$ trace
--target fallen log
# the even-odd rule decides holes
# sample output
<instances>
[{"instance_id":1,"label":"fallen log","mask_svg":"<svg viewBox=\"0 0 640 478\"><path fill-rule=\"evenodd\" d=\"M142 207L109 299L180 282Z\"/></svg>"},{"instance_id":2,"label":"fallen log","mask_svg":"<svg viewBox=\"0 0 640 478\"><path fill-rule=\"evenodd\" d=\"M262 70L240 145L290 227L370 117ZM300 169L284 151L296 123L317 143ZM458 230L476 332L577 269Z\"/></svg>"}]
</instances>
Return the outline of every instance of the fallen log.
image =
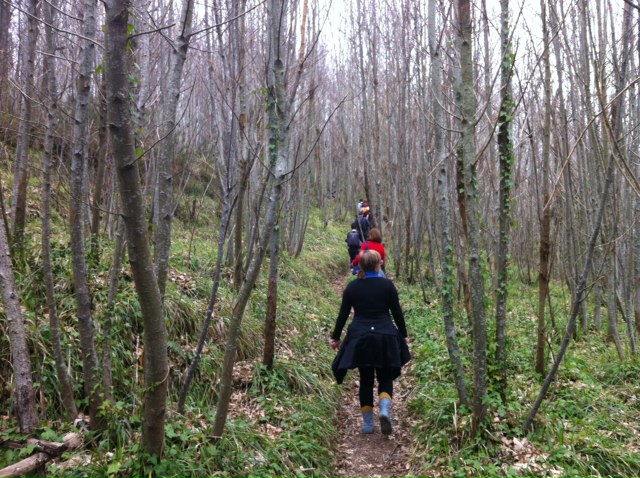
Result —
<instances>
[{"instance_id":1,"label":"fallen log","mask_svg":"<svg viewBox=\"0 0 640 478\"><path fill-rule=\"evenodd\" d=\"M0 478L25 476L32 473L40 468L49 461L60 456L65 451L79 448L83 445L83 440L81 435L77 433L68 433L63 438L63 442L59 443L33 439L27 440L26 445L34 445L37 452L15 464L6 467L0 470Z\"/></svg>"}]
</instances>

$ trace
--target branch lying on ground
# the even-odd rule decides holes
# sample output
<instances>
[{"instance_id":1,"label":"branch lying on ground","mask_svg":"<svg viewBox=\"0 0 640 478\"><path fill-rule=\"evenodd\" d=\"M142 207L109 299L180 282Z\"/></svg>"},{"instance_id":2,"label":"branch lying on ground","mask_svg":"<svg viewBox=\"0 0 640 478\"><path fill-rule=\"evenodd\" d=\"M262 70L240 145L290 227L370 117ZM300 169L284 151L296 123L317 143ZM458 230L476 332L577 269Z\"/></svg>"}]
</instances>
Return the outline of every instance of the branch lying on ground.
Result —
<instances>
[{"instance_id":1,"label":"branch lying on ground","mask_svg":"<svg viewBox=\"0 0 640 478\"><path fill-rule=\"evenodd\" d=\"M62 443L51 442L35 439L28 439L26 443L10 442L3 443L3 445L12 448L33 445L38 452L14 464L0 470L0 478L30 475L49 461L60 456L65 451L79 448L83 445L83 440L80 434L71 432L65 435Z\"/></svg>"}]
</instances>

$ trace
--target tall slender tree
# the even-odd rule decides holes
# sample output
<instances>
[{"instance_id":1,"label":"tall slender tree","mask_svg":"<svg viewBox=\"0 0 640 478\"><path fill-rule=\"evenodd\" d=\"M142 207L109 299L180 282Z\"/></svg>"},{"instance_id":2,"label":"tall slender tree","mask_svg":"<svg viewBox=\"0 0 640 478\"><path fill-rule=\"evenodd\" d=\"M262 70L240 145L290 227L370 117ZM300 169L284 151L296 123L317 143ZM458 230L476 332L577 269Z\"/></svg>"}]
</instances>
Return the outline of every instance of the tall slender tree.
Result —
<instances>
[{"instance_id":1,"label":"tall slender tree","mask_svg":"<svg viewBox=\"0 0 640 478\"><path fill-rule=\"evenodd\" d=\"M258 275L272 231L276 223L283 183L286 173L287 158L283 146L288 132L289 120L289 107L285 89L285 79L284 58L286 57L285 38L287 31L287 0L269 0L267 6L269 52L267 70L267 129L269 140L268 154L269 158L269 169L268 174L272 177L268 203L257 252L253 256L233 307L227 333L227 340L221 374L219 396L213 428L213 435L218 438L223 434L227 418L231 393L233 368L236 359L238 335L248 300Z\"/></svg>"},{"instance_id":2,"label":"tall slender tree","mask_svg":"<svg viewBox=\"0 0 640 478\"><path fill-rule=\"evenodd\" d=\"M90 425L95 428L99 428L104 424L99 418L99 411L102 400L102 382L95 343L91 306L92 299L89 285L85 246L84 219L86 208L84 184L87 180L87 156L89 129L89 106L91 95L92 74L94 70L95 48L95 38L97 27L97 0L84 0L83 5L83 38L81 59L76 84L77 88L74 115L73 140L73 152L71 166L70 189L71 195L69 220L70 224L71 245L73 257L73 276L76 299L83 364L83 372L85 392L89 399Z\"/></svg>"},{"instance_id":3,"label":"tall slender tree","mask_svg":"<svg viewBox=\"0 0 640 478\"><path fill-rule=\"evenodd\" d=\"M542 215L540 222L538 293L537 341L535 359L535 369L537 373L544 374L546 367L545 355L546 343L546 331L545 308L549 286L549 260L551 245L551 206L549 186L551 117L551 78L549 52L550 45L545 0L540 0L543 36L543 54L544 77L543 81L544 87L544 108L543 112L544 118L543 130L542 169L541 189L542 195Z\"/></svg>"},{"instance_id":4,"label":"tall slender tree","mask_svg":"<svg viewBox=\"0 0 640 478\"><path fill-rule=\"evenodd\" d=\"M43 5L43 16L45 24L45 35L47 50L43 63L47 112L47 126L44 147L44 160L42 176L43 189L42 194L42 254L43 272L50 331L57 376L60 386L62 402L68 416L73 419L78 415L70 376L66 365L62 347L62 340L55 296L55 287L51 256L51 176L54 160L54 140L56 125L58 118L58 95L55 68L55 56L56 46L54 38L53 27L56 18L57 0L50 3Z\"/></svg>"},{"instance_id":5,"label":"tall slender tree","mask_svg":"<svg viewBox=\"0 0 640 478\"><path fill-rule=\"evenodd\" d=\"M472 325L473 333L474 393L472 405L473 416L472 423L472 434L477 434L486 415L487 407L485 400L487 393L487 339L484 280L482 268L482 262L478 179L477 175L476 140L476 118L477 102L474 89L473 43L473 25L470 0L458 0L458 43L460 58L461 82L458 101L461 118L461 141L460 146L463 171L465 203L467 208L468 232L467 236L469 279L471 294Z\"/></svg>"},{"instance_id":6,"label":"tall slender tree","mask_svg":"<svg viewBox=\"0 0 640 478\"><path fill-rule=\"evenodd\" d=\"M500 31L502 59L501 72L501 103L499 115L498 138L500 181L499 206L499 235L498 248L496 256L497 270L496 311L496 345L495 360L498 371L498 381L502 399L506 401L507 372L506 349L508 265L508 250L511 219L511 195L512 184L514 155L511 137L511 126L513 118L514 101L511 90L511 78L514 66L514 55L511 49L511 32L509 24L509 0L501 0L501 27Z\"/></svg>"},{"instance_id":7,"label":"tall slender tree","mask_svg":"<svg viewBox=\"0 0 640 478\"><path fill-rule=\"evenodd\" d=\"M36 405L31 363L26 330L13 271L13 266L3 220L0 216L0 273L0 286L2 297L5 307L11 351L11 362L14 374L13 388L12 392L16 415L21 433L33 433L38 426L39 422Z\"/></svg>"},{"instance_id":8,"label":"tall slender tree","mask_svg":"<svg viewBox=\"0 0 640 478\"><path fill-rule=\"evenodd\" d=\"M181 18L177 38L171 45L168 79L163 94L165 99L162 114L161 136L164 140L157 153L157 177L155 197L157 201L154 233L156 273L161 296L165 294L171 244L171 226L175 207L173 193L173 169L176 141L174 131L176 127L178 105L180 97L182 77L190 42L194 10L194 0L183 0Z\"/></svg>"},{"instance_id":9,"label":"tall slender tree","mask_svg":"<svg viewBox=\"0 0 640 478\"><path fill-rule=\"evenodd\" d=\"M442 308L444 327L449 357L454 369L454 379L461 404L468 404L468 393L462 360L456 336L454 317L454 268L453 243L451 229L451 205L450 196L451 192L449 172L451 168L446 156L444 136L444 112L441 92L442 86L442 67L440 55L441 46L438 39L436 27L436 0L429 0L428 11L429 48L431 57L431 92L434 123L434 133L436 162L439 166L438 189L442 235L441 257L442 263Z\"/></svg>"},{"instance_id":10,"label":"tall slender tree","mask_svg":"<svg viewBox=\"0 0 640 478\"><path fill-rule=\"evenodd\" d=\"M37 14L38 0L27 0L24 9L24 14L22 39L23 47L21 51L20 65L21 65L20 79L23 90L20 102L20 118L15 155L11 218L13 222L11 242L18 251L23 247L24 230L26 221L27 188L30 170L28 166L29 160L29 152L33 94L35 79L35 56L38 32L38 19Z\"/></svg>"},{"instance_id":11,"label":"tall slender tree","mask_svg":"<svg viewBox=\"0 0 640 478\"><path fill-rule=\"evenodd\" d=\"M136 153L134 139L130 104L129 65L127 57L129 39L128 34L130 0L107 0L105 4L106 18L106 66L108 121L119 186L123 215L127 233L128 256L142 313L144 330L144 402L142 436L142 449L152 455L161 455L164 447L164 432L166 408L168 369L167 334L161 298L148 239L146 218L138 168L139 158Z\"/></svg>"}]
</instances>

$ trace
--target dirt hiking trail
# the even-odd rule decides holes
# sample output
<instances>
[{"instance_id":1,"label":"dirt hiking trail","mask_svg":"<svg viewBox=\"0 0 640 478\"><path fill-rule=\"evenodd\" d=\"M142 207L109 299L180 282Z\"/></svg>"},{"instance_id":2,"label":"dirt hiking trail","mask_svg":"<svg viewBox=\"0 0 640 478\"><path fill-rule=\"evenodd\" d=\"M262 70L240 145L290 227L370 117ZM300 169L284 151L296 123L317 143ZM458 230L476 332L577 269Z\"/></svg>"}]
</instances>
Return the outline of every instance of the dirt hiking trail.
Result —
<instances>
[{"instance_id":1,"label":"dirt hiking trail","mask_svg":"<svg viewBox=\"0 0 640 478\"><path fill-rule=\"evenodd\" d=\"M404 367L402 376L394 382L393 407L392 411L393 433L387 436L381 434L378 416L377 399L374 406L375 422L375 430L373 434L362 434L362 420L358 396L358 370L349 370L343 384L344 389L337 412L338 428L340 433L336 460L338 477L399 477L414 476L410 469L410 435L411 429L406 408L406 399L409 389L405 375L408 369ZM341 298L345 280L344 276L339 276L332 282L334 290ZM339 306L339 302L336 306L336 315Z\"/></svg>"}]
</instances>

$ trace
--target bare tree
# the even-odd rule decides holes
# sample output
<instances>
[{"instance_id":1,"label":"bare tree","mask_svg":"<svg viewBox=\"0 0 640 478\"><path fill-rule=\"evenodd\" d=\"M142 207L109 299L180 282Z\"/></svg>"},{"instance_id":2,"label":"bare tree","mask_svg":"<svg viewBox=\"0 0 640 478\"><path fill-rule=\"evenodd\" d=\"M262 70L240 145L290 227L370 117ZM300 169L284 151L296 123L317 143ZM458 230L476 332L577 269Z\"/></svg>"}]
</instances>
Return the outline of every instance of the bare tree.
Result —
<instances>
[{"instance_id":1,"label":"bare tree","mask_svg":"<svg viewBox=\"0 0 640 478\"><path fill-rule=\"evenodd\" d=\"M157 201L154 233L156 273L161 296L165 294L171 244L171 226L175 207L173 196L173 169L175 150L175 140L174 131L176 126L178 102L180 98L181 84L184 66L187 56L192 28L194 4L194 0L183 0L181 17L178 36L171 46L168 79L163 95L165 99L162 114L161 136L164 140L157 153L157 177L155 197Z\"/></svg>"},{"instance_id":2,"label":"bare tree","mask_svg":"<svg viewBox=\"0 0 640 478\"><path fill-rule=\"evenodd\" d=\"M2 1L0 4L0 84L4 85L6 83L12 60L10 52L11 46L11 39L10 30L12 11L11 5L7 2ZM5 111L5 104L8 100L8 94L7 89L3 88L0 92L0 111Z\"/></svg>"},{"instance_id":3,"label":"bare tree","mask_svg":"<svg viewBox=\"0 0 640 478\"><path fill-rule=\"evenodd\" d=\"M591 270L595 247L598 240L606 207L614 180L616 159L621 159L621 149L617 142L620 130L621 104L624 96L630 46L631 7L625 3L622 28L623 44L622 59L616 77L616 94L610 103L606 105L605 96L605 86L598 82L598 94L607 136L612 145L612 150L609 156L605 173L603 189L589 241L582 272L576 285L576 292L572 299L572 305L564 336L554 360L553 364L542 385L541 389L523 426L524 433L530 431L535 417L559 368L575 330L577 318L581 307L581 303L586 299L587 287L587 280ZM605 116L610 106L610 120Z\"/></svg>"},{"instance_id":4,"label":"bare tree","mask_svg":"<svg viewBox=\"0 0 640 478\"><path fill-rule=\"evenodd\" d=\"M227 418L230 397L232 390L232 376L237 350L237 341L241 323L248 300L258 275L273 228L276 223L283 181L285 177L287 162L283 145L286 139L288 130L288 107L285 89L285 74L284 67L286 24L286 0L268 0L269 51L267 75L268 105L268 118L267 129L269 136L269 163L272 182L263 226L257 252L253 256L235 302L227 331L227 340L221 374L219 397L212 434L218 438L222 436Z\"/></svg>"},{"instance_id":5,"label":"bare tree","mask_svg":"<svg viewBox=\"0 0 640 478\"><path fill-rule=\"evenodd\" d=\"M467 210L468 230L467 238L468 250L469 283L471 290L471 299L473 335L474 391L472 407L473 414L472 425L472 435L477 433L486 415L487 407L485 400L487 392L487 340L484 281L482 269L480 226L479 222L478 183L476 168L476 140L475 135L477 102L474 89L473 44L473 28L470 0L458 0L458 44L460 55L461 83L458 100L461 117L461 157L463 169L465 202Z\"/></svg>"},{"instance_id":6,"label":"bare tree","mask_svg":"<svg viewBox=\"0 0 640 478\"><path fill-rule=\"evenodd\" d=\"M538 288L539 288L538 303L537 342L535 360L535 371L543 375L546 368L545 356L546 336L545 306L549 288L549 266L551 223L551 205L549 188L550 150L551 89L550 84L551 79L549 53L549 47L550 43L548 30L546 10L546 2L541 0L541 12L543 35L543 40L544 88L544 112L542 166L542 214L540 226L539 261Z\"/></svg>"},{"instance_id":7,"label":"bare tree","mask_svg":"<svg viewBox=\"0 0 640 478\"><path fill-rule=\"evenodd\" d=\"M48 54L44 56L43 63L46 91L47 113L47 127L44 146L44 158L42 182L43 186L42 197L42 255L44 282L46 294L46 300L57 378L60 384L62 403L69 417L73 419L77 416L77 408L75 403L71 381L62 349L62 343L55 296L55 287L51 259L51 175L54 159L54 139L56 124L58 118L57 109L57 84L55 72L55 54L56 48L52 26L56 17L57 2L53 0L50 4L43 5L43 16L45 23L45 36Z\"/></svg>"},{"instance_id":8,"label":"bare tree","mask_svg":"<svg viewBox=\"0 0 640 478\"><path fill-rule=\"evenodd\" d=\"M0 274L0 287L2 294L8 326L9 337L11 348L11 359L14 376L13 398L15 405L15 411L21 433L33 433L39 424L34 391L31 364L24 321L21 311L19 297L14 277L12 261L9 250L9 246L5 232L4 220L0 217Z\"/></svg>"},{"instance_id":9,"label":"bare tree","mask_svg":"<svg viewBox=\"0 0 640 478\"><path fill-rule=\"evenodd\" d=\"M20 121L19 125L15 157L14 169L13 198L11 214L13 228L11 242L19 251L23 246L24 231L26 220L26 212L27 190L29 171L28 163L29 159L30 132L34 84L35 54L38 31L37 9L38 0L28 0L26 3L23 26L23 46L20 59L21 69L20 79L21 83Z\"/></svg>"},{"instance_id":10,"label":"bare tree","mask_svg":"<svg viewBox=\"0 0 640 478\"><path fill-rule=\"evenodd\" d=\"M511 32L509 24L509 0L501 0L501 48L502 52L501 79L501 103L499 115L498 140L500 176L499 213L499 233L498 248L496 256L497 270L496 310L496 347L495 360L498 371L498 377L499 389L504 402L506 398L507 374L506 351L507 304L508 271L507 266L509 238L511 218L511 195L513 173L512 169L514 160L513 146L511 140L511 126L513 118L514 101L511 90L511 78L515 59L511 49L510 40Z\"/></svg>"},{"instance_id":11,"label":"bare tree","mask_svg":"<svg viewBox=\"0 0 640 478\"><path fill-rule=\"evenodd\" d=\"M142 312L144 329L144 402L142 436L142 449L152 455L161 455L164 444L164 428L166 408L168 369L167 344L167 333L164 318L162 302L157 282L147 234L147 226L138 169L138 158L135 148L129 100L129 65L126 57L128 40L129 0L109 0L105 2L106 18L106 69L108 114L110 135L117 172L124 220L127 232L128 255Z\"/></svg>"},{"instance_id":12,"label":"bare tree","mask_svg":"<svg viewBox=\"0 0 640 478\"><path fill-rule=\"evenodd\" d=\"M83 39L81 59L77 81L77 94L74 115L73 138L73 151L71 167L70 233L73 258L73 276L76 299L82 357L85 393L89 398L90 425L97 430L105 424L99 418L99 411L102 400L102 383L94 338L94 325L92 320L91 305L92 299L89 287L84 238L84 216L86 201L84 185L87 180L87 147L89 131L88 116L92 78L94 69L95 47L94 39L97 27L97 0L85 0L83 4Z\"/></svg>"},{"instance_id":13,"label":"bare tree","mask_svg":"<svg viewBox=\"0 0 640 478\"><path fill-rule=\"evenodd\" d=\"M429 46L431 58L431 89L434 126L434 132L436 164L439 164L439 176L438 180L440 211L440 221L442 233L442 311L449 358L454 368L454 379L461 404L468 404L468 394L462 361L456 335L454 319L454 276L453 242L451 235L451 222L450 179L449 175L450 165L446 156L444 137L444 115L441 91L442 85L442 68L440 56L441 47L438 42L436 26L436 0L430 0L428 6L428 16Z\"/></svg>"}]
</instances>

